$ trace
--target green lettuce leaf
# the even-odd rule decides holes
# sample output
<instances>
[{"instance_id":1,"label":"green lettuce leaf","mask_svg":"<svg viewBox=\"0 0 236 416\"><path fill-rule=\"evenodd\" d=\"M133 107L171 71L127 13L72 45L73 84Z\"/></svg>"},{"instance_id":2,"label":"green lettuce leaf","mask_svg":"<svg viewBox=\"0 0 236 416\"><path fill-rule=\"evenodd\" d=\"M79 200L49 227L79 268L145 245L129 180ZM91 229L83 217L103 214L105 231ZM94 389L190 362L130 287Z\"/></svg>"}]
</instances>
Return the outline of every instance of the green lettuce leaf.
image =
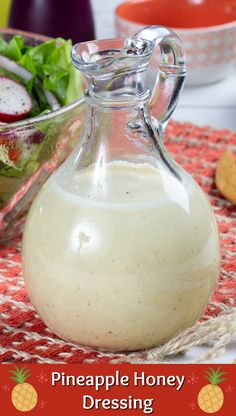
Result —
<instances>
[{"instance_id":1,"label":"green lettuce leaf","mask_svg":"<svg viewBox=\"0 0 236 416\"><path fill-rule=\"evenodd\" d=\"M32 79L27 82L14 74L6 71L7 76L25 85L32 99L33 105L30 116L35 116L50 111L50 107L46 101L42 90L42 86L39 85L39 79L44 88L52 92L56 97L61 105L66 105L80 98L82 94L82 89L81 76L78 70L73 67L70 57L72 48L72 44L70 40L65 40L61 38L53 39L35 46L26 46L22 36L16 35L8 43L0 37L0 53L10 59L15 61L26 69L32 73ZM0 74L4 73L0 67Z\"/></svg>"},{"instance_id":2,"label":"green lettuce leaf","mask_svg":"<svg viewBox=\"0 0 236 416\"><path fill-rule=\"evenodd\" d=\"M79 98L82 94L81 81L81 77L79 71L74 68L70 60L70 56L72 48L72 44L70 40L65 40L61 38L57 38L41 44L37 46L28 48L26 52L18 62L19 64L23 66L42 81L44 88L54 93L61 105L65 105ZM44 111L45 107L41 110Z\"/></svg>"}]
</instances>

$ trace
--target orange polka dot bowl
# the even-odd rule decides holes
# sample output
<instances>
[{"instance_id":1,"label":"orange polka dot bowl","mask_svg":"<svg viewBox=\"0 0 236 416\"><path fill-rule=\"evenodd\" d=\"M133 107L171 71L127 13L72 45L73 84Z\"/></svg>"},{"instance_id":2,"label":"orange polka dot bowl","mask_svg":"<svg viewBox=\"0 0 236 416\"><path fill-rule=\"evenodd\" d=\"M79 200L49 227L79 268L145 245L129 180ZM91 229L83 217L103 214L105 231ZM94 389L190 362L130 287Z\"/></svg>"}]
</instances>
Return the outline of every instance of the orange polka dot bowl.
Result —
<instances>
[{"instance_id":1,"label":"orange polka dot bowl","mask_svg":"<svg viewBox=\"0 0 236 416\"><path fill-rule=\"evenodd\" d=\"M130 0L123 3L116 8L115 15L116 31L118 36L128 36L132 35L145 26L157 24L170 27L175 30L182 40L186 51L188 70L188 75L186 83L188 86L201 85L212 83L222 80L229 75L235 70L236 54L236 2L233 0L183 0L179 1L173 0Z\"/></svg>"}]
</instances>

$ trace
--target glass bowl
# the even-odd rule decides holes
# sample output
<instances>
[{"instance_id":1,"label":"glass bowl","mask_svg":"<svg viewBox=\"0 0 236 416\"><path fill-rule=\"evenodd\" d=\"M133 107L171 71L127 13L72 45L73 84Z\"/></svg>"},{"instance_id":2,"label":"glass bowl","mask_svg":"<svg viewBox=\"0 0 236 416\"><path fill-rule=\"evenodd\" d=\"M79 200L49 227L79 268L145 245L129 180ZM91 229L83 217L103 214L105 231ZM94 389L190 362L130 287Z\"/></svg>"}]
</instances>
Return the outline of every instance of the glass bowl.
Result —
<instances>
[{"instance_id":1,"label":"glass bowl","mask_svg":"<svg viewBox=\"0 0 236 416\"><path fill-rule=\"evenodd\" d=\"M78 140L83 124L85 112L85 105L83 97L78 100L57 110L42 116L33 117L29 119L4 125L0 124L0 242L11 239L22 232L24 224L25 215L34 197L50 174L64 161L71 152ZM7 40L16 34L24 36L26 43L31 45L35 45L49 39L41 35L37 35L26 32L5 29L0 31L0 36ZM7 150L13 169L4 169L4 155ZM15 160L17 157L17 165Z\"/></svg>"}]
</instances>

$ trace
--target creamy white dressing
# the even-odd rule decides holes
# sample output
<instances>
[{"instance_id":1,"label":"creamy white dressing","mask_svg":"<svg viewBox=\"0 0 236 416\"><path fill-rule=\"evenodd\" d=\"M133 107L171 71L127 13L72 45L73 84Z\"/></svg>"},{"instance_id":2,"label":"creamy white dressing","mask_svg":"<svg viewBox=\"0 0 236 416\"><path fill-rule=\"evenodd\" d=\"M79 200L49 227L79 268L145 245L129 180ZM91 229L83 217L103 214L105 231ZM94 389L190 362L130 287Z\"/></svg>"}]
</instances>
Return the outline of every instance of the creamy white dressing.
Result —
<instances>
[{"instance_id":1,"label":"creamy white dressing","mask_svg":"<svg viewBox=\"0 0 236 416\"><path fill-rule=\"evenodd\" d=\"M126 162L112 162L96 172L94 167L79 172L68 182L51 177L35 200L28 217L23 240L23 260L25 280L32 302L42 318L53 331L65 339L87 345L114 350L134 350L146 348L163 343L184 328L188 327L201 316L212 294L219 268L219 245L217 227L209 204L205 196L189 178L184 185L165 171L161 171L147 164L136 165Z\"/></svg>"}]
</instances>

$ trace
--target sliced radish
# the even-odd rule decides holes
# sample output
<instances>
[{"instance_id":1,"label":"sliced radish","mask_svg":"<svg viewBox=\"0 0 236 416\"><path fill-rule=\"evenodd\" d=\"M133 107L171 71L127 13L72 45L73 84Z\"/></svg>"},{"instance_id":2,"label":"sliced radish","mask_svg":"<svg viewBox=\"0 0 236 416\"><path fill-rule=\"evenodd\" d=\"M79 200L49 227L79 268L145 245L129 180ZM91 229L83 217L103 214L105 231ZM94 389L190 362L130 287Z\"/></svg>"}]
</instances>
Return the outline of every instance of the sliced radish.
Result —
<instances>
[{"instance_id":1,"label":"sliced radish","mask_svg":"<svg viewBox=\"0 0 236 416\"><path fill-rule=\"evenodd\" d=\"M32 108L32 100L25 87L18 83L6 77L0 76L0 121L8 123L20 120L26 118L30 112Z\"/></svg>"},{"instance_id":2,"label":"sliced radish","mask_svg":"<svg viewBox=\"0 0 236 416\"><path fill-rule=\"evenodd\" d=\"M43 87L43 91L47 102L50 106L53 112L57 110L61 107L57 99L53 93L51 91L47 90Z\"/></svg>"},{"instance_id":3,"label":"sliced radish","mask_svg":"<svg viewBox=\"0 0 236 416\"><path fill-rule=\"evenodd\" d=\"M4 56L0 55L0 67L8 71L13 73L21 78L26 82L32 79L33 75L32 73L14 61ZM37 78L38 83L39 82L42 87L44 95L46 100L50 106L52 111L55 111L62 107L61 106L54 94L50 91L45 89L42 85L41 81Z\"/></svg>"},{"instance_id":4,"label":"sliced radish","mask_svg":"<svg viewBox=\"0 0 236 416\"><path fill-rule=\"evenodd\" d=\"M23 80L28 81L33 77L33 74L29 71L14 61L1 55L0 56L0 67L1 67L7 71L11 72L23 79Z\"/></svg>"}]
</instances>

